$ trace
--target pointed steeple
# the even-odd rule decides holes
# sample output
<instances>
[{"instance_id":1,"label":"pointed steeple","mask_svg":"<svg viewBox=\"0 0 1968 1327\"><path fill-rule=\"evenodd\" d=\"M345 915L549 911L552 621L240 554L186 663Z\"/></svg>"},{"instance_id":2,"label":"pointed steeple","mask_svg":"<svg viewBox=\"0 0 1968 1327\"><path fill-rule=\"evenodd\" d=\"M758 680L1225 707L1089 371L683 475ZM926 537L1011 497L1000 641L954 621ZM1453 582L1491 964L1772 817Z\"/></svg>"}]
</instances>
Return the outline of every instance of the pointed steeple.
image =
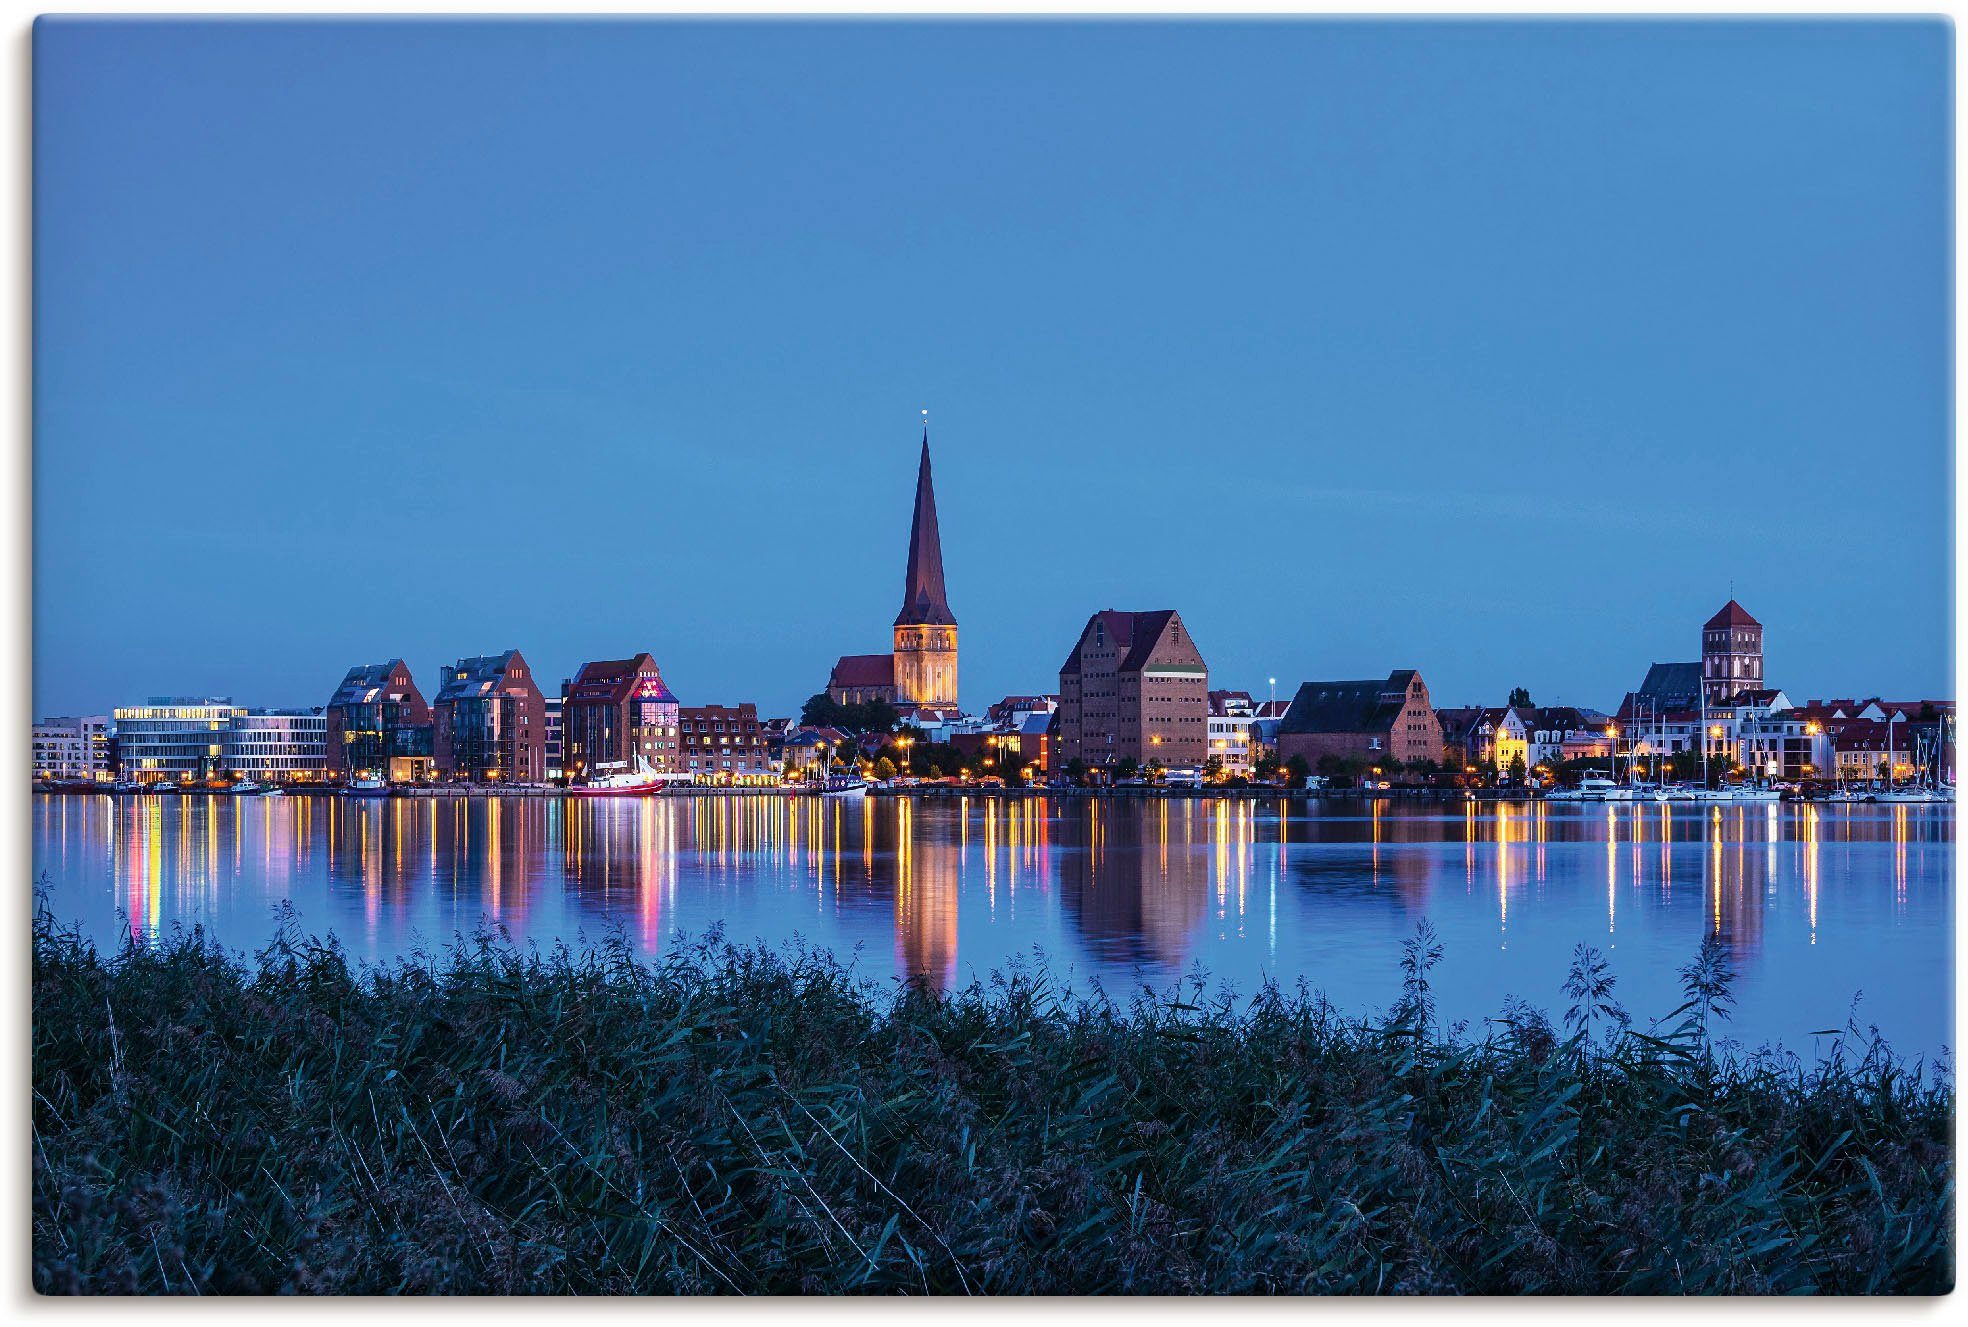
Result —
<instances>
[{"instance_id":1,"label":"pointed steeple","mask_svg":"<svg viewBox=\"0 0 1968 1327\"><path fill-rule=\"evenodd\" d=\"M927 426L925 422L921 450L902 607L895 621L896 626L929 624L955 625L956 620L947 603L939 534L932 481Z\"/></svg>"}]
</instances>

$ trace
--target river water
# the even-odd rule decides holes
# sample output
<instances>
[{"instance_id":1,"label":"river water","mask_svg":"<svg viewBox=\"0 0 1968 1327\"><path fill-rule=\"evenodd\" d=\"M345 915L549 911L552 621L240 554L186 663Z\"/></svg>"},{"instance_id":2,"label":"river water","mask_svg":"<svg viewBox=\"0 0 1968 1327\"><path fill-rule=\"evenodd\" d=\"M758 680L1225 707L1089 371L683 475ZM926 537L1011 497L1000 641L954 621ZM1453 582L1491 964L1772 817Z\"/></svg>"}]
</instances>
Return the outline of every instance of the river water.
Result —
<instances>
[{"instance_id":1,"label":"river water","mask_svg":"<svg viewBox=\"0 0 1968 1327\"><path fill-rule=\"evenodd\" d=\"M103 945L195 923L235 951L264 945L287 904L302 931L335 935L352 955L373 961L447 946L456 935L494 924L522 944L595 941L616 932L650 955L719 924L732 941L825 946L878 982L912 973L946 989L1022 962L1116 995L1199 971L1246 993L1267 977L1320 990L1349 1013L1384 1012L1400 994L1400 944L1427 917L1444 948L1433 982L1443 1017L1478 1024L1516 996L1558 1015L1564 974L1576 944L1600 948L1618 976L1617 995L1643 1024L1679 1003L1678 970L1715 931L1735 959L1738 1001L1728 1034L1745 1046L1779 1045L1809 1056L1856 1010L1904 1055L1936 1058L1953 1045L1953 807L1911 806L1618 807L1215 800L832 800L763 796L596 800L42 796L33 801L35 870L50 910Z\"/></svg>"}]
</instances>

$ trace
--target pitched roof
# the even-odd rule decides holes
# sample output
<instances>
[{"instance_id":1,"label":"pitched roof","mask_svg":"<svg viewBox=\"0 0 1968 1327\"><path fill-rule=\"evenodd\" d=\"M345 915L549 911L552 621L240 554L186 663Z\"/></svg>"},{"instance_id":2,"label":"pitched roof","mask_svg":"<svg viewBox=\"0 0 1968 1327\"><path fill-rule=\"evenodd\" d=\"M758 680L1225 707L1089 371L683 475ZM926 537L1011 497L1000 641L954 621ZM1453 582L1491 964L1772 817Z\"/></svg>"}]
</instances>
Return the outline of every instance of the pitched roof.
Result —
<instances>
[{"instance_id":1,"label":"pitched roof","mask_svg":"<svg viewBox=\"0 0 1968 1327\"><path fill-rule=\"evenodd\" d=\"M350 669L329 701L330 706L367 703L370 693L387 685L393 673L404 666L402 659L393 659L383 663L359 665ZM414 681L410 691L415 692ZM406 667L404 676L409 677Z\"/></svg>"},{"instance_id":2,"label":"pitched roof","mask_svg":"<svg viewBox=\"0 0 1968 1327\"><path fill-rule=\"evenodd\" d=\"M890 654L840 656L834 666L828 682L828 688L855 689L894 686L894 656Z\"/></svg>"},{"instance_id":3,"label":"pitched roof","mask_svg":"<svg viewBox=\"0 0 1968 1327\"><path fill-rule=\"evenodd\" d=\"M1700 695L1702 688L1701 664L1697 662L1652 663L1637 694L1638 698L1653 702L1656 708L1672 704L1691 703Z\"/></svg>"},{"instance_id":4,"label":"pitched roof","mask_svg":"<svg viewBox=\"0 0 1968 1327\"><path fill-rule=\"evenodd\" d=\"M1737 601L1733 598L1704 625L1704 630L1711 630L1738 627L1759 627L1763 625L1745 610Z\"/></svg>"},{"instance_id":5,"label":"pitched roof","mask_svg":"<svg viewBox=\"0 0 1968 1327\"><path fill-rule=\"evenodd\" d=\"M1388 732L1405 705L1406 678L1413 676L1413 670L1402 670L1383 679L1305 682L1300 686L1279 727L1279 734ZM1401 698L1388 699L1391 692Z\"/></svg>"},{"instance_id":6,"label":"pitched roof","mask_svg":"<svg viewBox=\"0 0 1968 1327\"><path fill-rule=\"evenodd\" d=\"M947 601L926 427L924 427L902 607L895 620L896 626L926 624L955 625L956 621Z\"/></svg>"},{"instance_id":7,"label":"pitched roof","mask_svg":"<svg viewBox=\"0 0 1968 1327\"><path fill-rule=\"evenodd\" d=\"M645 651L630 659L595 661L584 664L568 689L567 700L574 702L596 701L618 704L637 694L648 700L675 702L676 698L661 678L652 656Z\"/></svg>"},{"instance_id":8,"label":"pitched roof","mask_svg":"<svg viewBox=\"0 0 1968 1327\"><path fill-rule=\"evenodd\" d=\"M1126 653L1116 665L1116 671L1127 671L1140 668L1146 662L1170 621L1176 616L1175 610L1157 610L1138 612L1111 610L1098 611L1090 617L1067 660L1060 670L1065 675L1079 672L1080 644L1095 623L1099 622L1118 647L1125 649Z\"/></svg>"},{"instance_id":9,"label":"pitched roof","mask_svg":"<svg viewBox=\"0 0 1968 1327\"><path fill-rule=\"evenodd\" d=\"M495 693L511 667L523 663L517 649L494 655L463 658L446 670L445 679L437 698L439 702Z\"/></svg>"}]
</instances>

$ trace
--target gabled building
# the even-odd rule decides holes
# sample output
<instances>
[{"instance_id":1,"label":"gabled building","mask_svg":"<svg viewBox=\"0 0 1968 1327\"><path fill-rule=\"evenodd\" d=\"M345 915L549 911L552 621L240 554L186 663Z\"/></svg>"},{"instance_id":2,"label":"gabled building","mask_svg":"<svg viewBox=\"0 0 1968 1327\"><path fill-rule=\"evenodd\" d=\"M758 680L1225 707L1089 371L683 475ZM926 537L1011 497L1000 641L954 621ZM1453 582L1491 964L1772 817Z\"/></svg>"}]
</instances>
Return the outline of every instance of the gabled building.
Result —
<instances>
[{"instance_id":1,"label":"gabled building","mask_svg":"<svg viewBox=\"0 0 1968 1327\"><path fill-rule=\"evenodd\" d=\"M473 782L538 783L547 780L546 717L543 694L519 651L509 650L497 655L463 658L446 671L433 711L434 757L438 774L445 779Z\"/></svg>"},{"instance_id":2,"label":"gabled building","mask_svg":"<svg viewBox=\"0 0 1968 1327\"><path fill-rule=\"evenodd\" d=\"M1763 626L1732 598L1703 627L1702 680L1710 704L1725 703L1740 692L1760 690L1764 685Z\"/></svg>"},{"instance_id":3,"label":"gabled building","mask_svg":"<svg viewBox=\"0 0 1968 1327\"><path fill-rule=\"evenodd\" d=\"M1567 760L1586 759L1610 759L1613 750L1614 734L1608 730L1616 726L1610 716L1595 711L1568 706L1544 706L1529 709L1527 764L1550 766Z\"/></svg>"},{"instance_id":4,"label":"gabled building","mask_svg":"<svg viewBox=\"0 0 1968 1327\"><path fill-rule=\"evenodd\" d=\"M1277 739L1279 759L1287 761L1298 755L1314 766L1322 755L1371 761L1390 756L1403 762L1439 761L1443 754L1441 729L1419 672L1403 668L1379 680L1305 682L1301 684L1279 726Z\"/></svg>"},{"instance_id":5,"label":"gabled building","mask_svg":"<svg viewBox=\"0 0 1968 1327\"><path fill-rule=\"evenodd\" d=\"M1110 768L1126 759L1142 765L1157 760L1166 766L1201 765L1207 757L1208 669L1176 611L1125 612L1104 610L1091 616L1060 672L1058 760L1062 766L1078 758L1093 767Z\"/></svg>"},{"instance_id":6,"label":"gabled building","mask_svg":"<svg viewBox=\"0 0 1968 1327\"><path fill-rule=\"evenodd\" d=\"M879 701L894 705L897 701L895 678L895 656L891 654L841 656L834 665L826 686L827 695L837 704L850 705Z\"/></svg>"},{"instance_id":7,"label":"gabled building","mask_svg":"<svg viewBox=\"0 0 1968 1327\"><path fill-rule=\"evenodd\" d=\"M352 667L325 706L325 769L329 779L344 780L365 774L395 782L427 780L434 772L433 715L402 658L386 662Z\"/></svg>"},{"instance_id":8,"label":"gabled building","mask_svg":"<svg viewBox=\"0 0 1968 1327\"><path fill-rule=\"evenodd\" d=\"M680 768L679 705L650 653L644 652L630 658L587 662L563 689L560 722L560 768L564 778L575 782L599 773L631 771L639 757L657 772L674 772Z\"/></svg>"}]
</instances>

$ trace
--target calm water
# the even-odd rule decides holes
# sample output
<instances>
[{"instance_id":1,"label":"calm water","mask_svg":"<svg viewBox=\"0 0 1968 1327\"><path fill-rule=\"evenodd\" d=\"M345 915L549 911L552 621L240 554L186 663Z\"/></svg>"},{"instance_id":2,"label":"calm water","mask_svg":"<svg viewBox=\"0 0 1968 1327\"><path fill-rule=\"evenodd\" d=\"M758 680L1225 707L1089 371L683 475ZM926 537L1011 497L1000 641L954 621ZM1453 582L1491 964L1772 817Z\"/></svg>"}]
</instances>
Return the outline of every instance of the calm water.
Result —
<instances>
[{"instance_id":1,"label":"calm water","mask_svg":"<svg viewBox=\"0 0 1968 1327\"><path fill-rule=\"evenodd\" d=\"M1384 1011L1399 994L1399 944L1427 916L1445 945L1436 988L1447 1018L1480 1020L1517 995L1556 1013L1572 946L1589 942L1608 953L1628 1009L1650 1019L1678 1003L1676 973L1711 930L1727 941L1741 974L1734 1037L1811 1052L1811 1030L1843 1025L1853 997L1902 1053L1933 1056L1953 1044L1953 808L1741 806L1719 809L1206 802L825 800L767 797L578 801L39 797L34 802L36 871L49 877L51 909L102 943L176 924L202 924L229 948L254 949L273 933L277 905L291 902L305 930L334 934L358 957L389 958L495 921L520 942L596 939L616 928L650 954L720 922L734 941L803 939L832 949L880 979L911 971L947 988L1041 952L1053 968L1119 993L1142 981L1161 987L1197 965L1248 992L1265 976L1306 981L1352 1012Z\"/></svg>"}]
</instances>

